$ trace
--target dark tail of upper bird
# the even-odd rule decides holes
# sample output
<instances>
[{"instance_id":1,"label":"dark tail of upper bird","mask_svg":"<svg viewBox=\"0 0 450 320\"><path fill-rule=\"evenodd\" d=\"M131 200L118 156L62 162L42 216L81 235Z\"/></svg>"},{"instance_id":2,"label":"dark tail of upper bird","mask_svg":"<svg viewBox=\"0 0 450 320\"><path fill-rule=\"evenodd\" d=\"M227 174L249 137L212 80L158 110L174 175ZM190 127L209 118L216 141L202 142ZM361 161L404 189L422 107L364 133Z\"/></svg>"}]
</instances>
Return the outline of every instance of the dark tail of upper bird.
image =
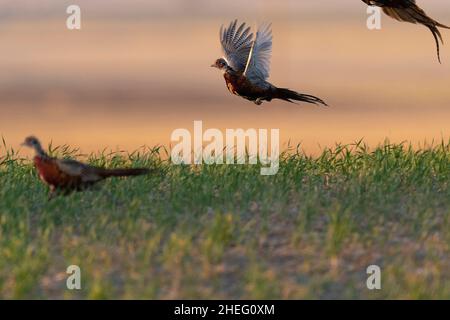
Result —
<instances>
[{"instance_id":1,"label":"dark tail of upper bird","mask_svg":"<svg viewBox=\"0 0 450 320\"><path fill-rule=\"evenodd\" d=\"M402 21L421 24L427 27L432 33L436 43L438 61L441 62L440 55L440 41L443 45L443 39L438 27L450 29L450 27L438 22L427 15L424 10L419 7L415 4L411 4L411 6L404 8L383 7L383 11L389 16L397 20Z\"/></svg>"},{"instance_id":2,"label":"dark tail of upper bird","mask_svg":"<svg viewBox=\"0 0 450 320\"><path fill-rule=\"evenodd\" d=\"M328 106L324 101L317 97L311 95L298 93L294 91L284 88L276 88L275 91L274 98L281 99L289 102L294 103L294 101L300 101L317 105L321 105Z\"/></svg>"},{"instance_id":3,"label":"dark tail of upper bird","mask_svg":"<svg viewBox=\"0 0 450 320\"><path fill-rule=\"evenodd\" d=\"M99 169L99 173L102 177L106 178L111 177L117 177L136 176L143 175L151 173L150 169L144 168L120 168L118 169Z\"/></svg>"},{"instance_id":4,"label":"dark tail of upper bird","mask_svg":"<svg viewBox=\"0 0 450 320\"><path fill-rule=\"evenodd\" d=\"M436 43L437 53L437 55L439 63L441 63L440 52L440 46L439 39L442 43L442 44L444 43L443 40L442 36L439 30L436 26L437 25L425 25L429 28L433 35ZM440 27L444 27L450 29L449 27L439 24Z\"/></svg>"}]
</instances>

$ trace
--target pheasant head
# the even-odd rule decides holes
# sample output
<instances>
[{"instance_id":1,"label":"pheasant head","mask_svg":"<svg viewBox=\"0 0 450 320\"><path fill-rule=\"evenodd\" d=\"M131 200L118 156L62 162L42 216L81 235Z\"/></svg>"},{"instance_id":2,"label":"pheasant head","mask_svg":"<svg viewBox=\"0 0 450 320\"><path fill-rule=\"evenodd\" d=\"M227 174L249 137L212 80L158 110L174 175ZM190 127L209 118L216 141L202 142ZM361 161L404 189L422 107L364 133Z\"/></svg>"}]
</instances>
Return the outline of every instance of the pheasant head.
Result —
<instances>
[{"instance_id":1,"label":"pheasant head","mask_svg":"<svg viewBox=\"0 0 450 320\"><path fill-rule=\"evenodd\" d=\"M24 146L26 146L34 149L37 155L41 155L41 156L45 155L45 152L42 147L40 142L36 137L32 136L28 136L22 144Z\"/></svg>"},{"instance_id":2,"label":"pheasant head","mask_svg":"<svg viewBox=\"0 0 450 320\"><path fill-rule=\"evenodd\" d=\"M225 59L221 58L220 58L216 60L214 64L211 65L211 67L214 67L220 69L218 70L226 71L230 68L228 64Z\"/></svg>"}]
</instances>

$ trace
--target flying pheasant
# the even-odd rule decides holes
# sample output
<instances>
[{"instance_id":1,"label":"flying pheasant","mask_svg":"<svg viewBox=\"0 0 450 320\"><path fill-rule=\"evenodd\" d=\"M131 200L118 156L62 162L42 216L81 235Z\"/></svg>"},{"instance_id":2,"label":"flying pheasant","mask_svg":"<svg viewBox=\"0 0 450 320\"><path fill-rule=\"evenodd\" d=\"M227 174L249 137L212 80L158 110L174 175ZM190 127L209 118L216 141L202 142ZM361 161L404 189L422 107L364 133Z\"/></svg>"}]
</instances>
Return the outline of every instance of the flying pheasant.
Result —
<instances>
[{"instance_id":1,"label":"flying pheasant","mask_svg":"<svg viewBox=\"0 0 450 320\"><path fill-rule=\"evenodd\" d=\"M244 22L237 27L237 19L229 24L228 28L221 28L220 33L220 41L225 57L217 59L211 67L217 68L223 72L226 84L228 89L231 93L242 97L253 102L258 105L261 105L263 101L270 101L273 99L281 99L290 102L297 101L301 101L318 105L327 105L324 101L312 95L298 93L288 89L276 87L267 81L269 74L270 62L272 47L272 33L270 25L264 25L259 27L254 40L250 29Z\"/></svg>"},{"instance_id":2,"label":"flying pheasant","mask_svg":"<svg viewBox=\"0 0 450 320\"><path fill-rule=\"evenodd\" d=\"M369 5L381 7L386 15L397 20L417 24L421 24L427 27L433 34L436 43L438 60L441 64L440 53L440 46L439 39L443 43L443 39L438 27L450 29L450 27L442 24L431 18L416 4L416 0L361 0L365 3Z\"/></svg>"},{"instance_id":3,"label":"flying pheasant","mask_svg":"<svg viewBox=\"0 0 450 320\"><path fill-rule=\"evenodd\" d=\"M38 139L32 136L26 138L22 145L33 148L35 152L34 160L34 164L39 174L41 180L50 187L50 194L49 198L53 197L56 191L60 191L67 193L71 191L82 190L100 181L110 177L118 177L143 175L149 173L149 169L141 168L119 169L106 169L92 166L73 160L52 158L44 151Z\"/></svg>"}]
</instances>

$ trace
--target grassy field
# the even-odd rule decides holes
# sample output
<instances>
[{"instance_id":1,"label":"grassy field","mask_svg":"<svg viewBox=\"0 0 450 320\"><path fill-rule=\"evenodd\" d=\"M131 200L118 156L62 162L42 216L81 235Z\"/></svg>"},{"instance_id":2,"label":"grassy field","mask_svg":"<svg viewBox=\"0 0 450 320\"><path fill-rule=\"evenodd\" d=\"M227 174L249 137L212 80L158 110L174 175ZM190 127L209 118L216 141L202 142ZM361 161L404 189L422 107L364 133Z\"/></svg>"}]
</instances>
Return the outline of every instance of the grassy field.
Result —
<instances>
[{"instance_id":1,"label":"grassy field","mask_svg":"<svg viewBox=\"0 0 450 320\"><path fill-rule=\"evenodd\" d=\"M143 149L136 153L95 154L83 158L91 163L115 167L121 165L157 167L158 173L144 177L110 180L91 190L47 201L47 189L38 179L30 161L20 159L16 152L6 147L0 147L0 298L81 298L96 299L119 298L281 298L286 299L337 298L407 298L450 299L450 144L445 143L417 151L406 145L385 144L371 151L362 145L338 146L313 158L292 150L283 154L278 175L261 177L258 166L175 166L165 161L163 149ZM371 291L366 288L366 267L373 264L380 265L382 274L382 289ZM66 290L66 267L73 264L81 267L82 290ZM52 149L53 154L76 157L78 153L66 147Z\"/></svg>"}]
</instances>

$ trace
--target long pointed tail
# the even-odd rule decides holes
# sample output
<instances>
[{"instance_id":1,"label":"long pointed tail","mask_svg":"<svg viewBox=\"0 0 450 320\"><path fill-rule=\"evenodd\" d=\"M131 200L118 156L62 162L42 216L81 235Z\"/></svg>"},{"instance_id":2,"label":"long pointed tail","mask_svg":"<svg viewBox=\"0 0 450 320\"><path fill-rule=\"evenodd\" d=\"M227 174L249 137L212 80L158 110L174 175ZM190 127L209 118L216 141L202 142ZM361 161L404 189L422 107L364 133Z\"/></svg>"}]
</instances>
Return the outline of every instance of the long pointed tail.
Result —
<instances>
[{"instance_id":1,"label":"long pointed tail","mask_svg":"<svg viewBox=\"0 0 450 320\"><path fill-rule=\"evenodd\" d=\"M416 5L411 6L411 12L407 11L413 21L412 22L416 21L416 22L421 24L427 27L432 33L435 40L437 52L437 56L439 63L441 63L440 50L440 41L443 45L444 43L442 36L438 28L439 27L443 28L450 29L450 27L439 22L433 19L426 14L425 11Z\"/></svg>"},{"instance_id":2,"label":"long pointed tail","mask_svg":"<svg viewBox=\"0 0 450 320\"><path fill-rule=\"evenodd\" d=\"M321 105L328 106L323 100L317 97L311 95L298 93L294 91L284 88L276 88L274 98L281 99L289 102L294 103L294 101L300 101L317 105Z\"/></svg>"},{"instance_id":3,"label":"long pointed tail","mask_svg":"<svg viewBox=\"0 0 450 320\"><path fill-rule=\"evenodd\" d=\"M426 14L424 10L419 7L413 2L409 7L405 8L389 7L383 7L383 11L389 16L397 20L402 21L421 24L427 27L432 33L436 43L438 61L441 62L440 55L440 42L444 43L443 42L442 36L437 27L443 28L450 29L450 27L439 22L433 19Z\"/></svg>"},{"instance_id":4,"label":"long pointed tail","mask_svg":"<svg viewBox=\"0 0 450 320\"><path fill-rule=\"evenodd\" d=\"M411 22L415 22L428 26L432 26L450 29L450 27L439 22L433 19L429 16L427 15L425 11L418 6L414 5L408 9L406 9L407 15L406 17L400 17L400 19L405 20Z\"/></svg>"},{"instance_id":5,"label":"long pointed tail","mask_svg":"<svg viewBox=\"0 0 450 320\"><path fill-rule=\"evenodd\" d=\"M427 26L430 30L432 33L435 40L437 52L437 56L439 63L441 63L440 52L440 46L439 39L443 44L443 39L441 34L438 28L434 25L427 25Z\"/></svg>"},{"instance_id":6,"label":"long pointed tail","mask_svg":"<svg viewBox=\"0 0 450 320\"><path fill-rule=\"evenodd\" d=\"M102 176L103 178L114 177L138 176L141 175L149 174L152 170L146 168L121 168L117 169L99 169L99 170L98 174Z\"/></svg>"}]
</instances>

